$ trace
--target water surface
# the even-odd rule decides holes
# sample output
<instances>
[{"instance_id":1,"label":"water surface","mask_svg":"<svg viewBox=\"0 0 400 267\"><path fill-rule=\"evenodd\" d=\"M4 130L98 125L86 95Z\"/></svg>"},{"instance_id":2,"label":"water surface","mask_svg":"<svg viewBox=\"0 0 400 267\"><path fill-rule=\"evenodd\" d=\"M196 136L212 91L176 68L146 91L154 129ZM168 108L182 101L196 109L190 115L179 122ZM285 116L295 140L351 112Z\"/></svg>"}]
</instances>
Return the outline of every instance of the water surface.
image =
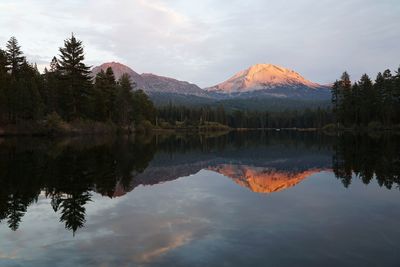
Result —
<instances>
[{"instance_id":1,"label":"water surface","mask_svg":"<svg viewBox=\"0 0 400 267\"><path fill-rule=\"evenodd\" d=\"M28 139L1 139L0 147L0 266L397 266L400 261L400 191L400 142L398 136L387 134L376 136L328 136L315 133L277 132L249 132L215 136L183 135L112 138L78 138L58 140Z\"/></svg>"}]
</instances>

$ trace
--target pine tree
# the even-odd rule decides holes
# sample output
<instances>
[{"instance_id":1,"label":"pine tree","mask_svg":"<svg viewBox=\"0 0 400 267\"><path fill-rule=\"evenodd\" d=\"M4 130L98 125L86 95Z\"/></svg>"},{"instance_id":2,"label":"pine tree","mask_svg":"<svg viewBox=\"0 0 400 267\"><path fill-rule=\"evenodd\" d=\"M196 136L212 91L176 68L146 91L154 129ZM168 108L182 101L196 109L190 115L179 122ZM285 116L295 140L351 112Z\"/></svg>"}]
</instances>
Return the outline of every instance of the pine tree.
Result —
<instances>
[{"instance_id":1,"label":"pine tree","mask_svg":"<svg viewBox=\"0 0 400 267\"><path fill-rule=\"evenodd\" d=\"M133 121L137 124L143 121L144 120L154 123L156 114L156 110L152 102L147 95L143 90L138 90L133 92ZM182 115L181 117L181 122L182 120Z\"/></svg>"},{"instance_id":2,"label":"pine tree","mask_svg":"<svg viewBox=\"0 0 400 267\"><path fill-rule=\"evenodd\" d=\"M395 123L399 124L400 122L400 66L396 72L396 74L393 78L393 85L394 89L393 91L394 101L396 109L395 118Z\"/></svg>"},{"instance_id":3,"label":"pine tree","mask_svg":"<svg viewBox=\"0 0 400 267\"><path fill-rule=\"evenodd\" d=\"M360 112L361 122L365 125L376 119L376 114L378 106L378 100L376 92L373 87L372 81L371 80L367 74L363 74L358 84L360 89L360 93L362 101L361 100Z\"/></svg>"},{"instance_id":4,"label":"pine tree","mask_svg":"<svg viewBox=\"0 0 400 267\"><path fill-rule=\"evenodd\" d=\"M62 200L59 206L61 214L60 221L65 223L65 228L73 231L74 236L78 228L84 227L86 210L84 206L91 200L91 194L88 192L84 192L80 193L78 192L74 192L66 196L68 197Z\"/></svg>"},{"instance_id":5,"label":"pine tree","mask_svg":"<svg viewBox=\"0 0 400 267\"><path fill-rule=\"evenodd\" d=\"M11 72L11 76L16 77L17 76L20 69L25 60L25 57L23 56L23 52L22 52L17 40L15 37L11 37L7 43L6 45L7 51L6 49L7 61L7 67Z\"/></svg>"},{"instance_id":6,"label":"pine tree","mask_svg":"<svg viewBox=\"0 0 400 267\"><path fill-rule=\"evenodd\" d=\"M41 87L41 76L37 69L32 65L25 61L20 67L20 78L15 81L16 96L17 100L15 103L15 115L17 120L38 120L43 114L44 105L41 96L39 92L39 88Z\"/></svg>"},{"instance_id":7,"label":"pine tree","mask_svg":"<svg viewBox=\"0 0 400 267\"><path fill-rule=\"evenodd\" d=\"M7 56L6 51L5 51L1 49L0 50L0 75L5 75L7 72Z\"/></svg>"},{"instance_id":8,"label":"pine tree","mask_svg":"<svg viewBox=\"0 0 400 267\"><path fill-rule=\"evenodd\" d=\"M6 114L8 113L8 108L9 110L7 99L7 94L6 94L8 86L8 82L7 63L7 59L6 52L1 49L0 50L0 122L5 121L7 118Z\"/></svg>"},{"instance_id":9,"label":"pine tree","mask_svg":"<svg viewBox=\"0 0 400 267\"><path fill-rule=\"evenodd\" d=\"M11 230L16 231L19 227L19 225L27 209L27 205L23 199L17 194L15 194L10 197L9 202L9 212L7 218L7 223Z\"/></svg>"},{"instance_id":10,"label":"pine tree","mask_svg":"<svg viewBox=\"0 0 400 267\"><path fill-rule=\"evenodd\" d=\"M69 120L80 117L87 117L91 114L89 108L92 95L91 86L90 67L84 64L84 53L82 41L76 39L72 33L72 37L64 41L64 47L59 48L60 54L60 60L58 61L60 74L62 79L62 99L61 104L65 118Z\"/></svg>"},{"instance_id":11,"label":"pine tree","mask_svg":"<svg viewBox=\"0 0 400 267\"><path fill-rule=\"evenodd\" d=\"M110 120L112 119L115 108L115 104L117 93L115 76L111 67L106 68L105 77L106 82L105 86L103 89L103 93L105 101L106 118Z\"/></svg>"},{"instance_id":12,"label":"pine tree","mask_svg":"<svg viewBox=\"0 0 400 267\"><path fill-rule=\"evenodd\" d=\"M106 71L102 70L96 75L95 80L95 90L94 109L96 110L95 115L96 119L101 121L112 120L114 116L116 106L115 105L116 98L117 92L117 85L114 74L110 66Z\"/></svg>"},{"instance_id":13,"label":"pine tree","mask_svg":"<svg viewBox=\"0 0 400 267\"><path fill-rule=\"evenodd\" d=\"M361 112L362 100L363 102L361 91L358 83L356 81L353 85L352 90L353 106L352 119L352 123L359 126L361 117Z\"/></svg>"},{"instance_id":14,"label":"pine tree","mask_svg":"<svg viewBox=\"0 0 400 267\"><path fill-rule=\"evenodd\" d=\"M12 79L8 82L4 89L4 94L3 98L5 99L7 110L7 118L8 122L16 123L17 118L18 106L20 103L18 98L18 94L17 90L20 86L19 82L17 81L20 77L21 68L26 60L23 54L16 38L12 36L7 43L5 52L6 56L6 70L9 71Z\"/></svg>"},{"instance_id":15,"label":"pine tree","mask_svg":"<svg viewBox=\"0 0 400 267\"><path fill-rule=\"evenodd\" d=\"M53 72L57 72L59 70L59 66L57 58L54 56L51 61L50 64L50 70L48 71L55 73Z\"/></svg>"},{"instance_id":16,"label":"pine tree","mask_svg":"<svg viewBox=\"0 0 400 267\"><path fill-rule=\"evenodd\" d=\"M387 125L391 125L394 118L395 111L395 107L393 82L391 71L387 69L383 73L383 77L384 83L383 103L384 123Z\"/></svg>"},{"instance_id":17,"label":"pine tree","mask_svg":"<svg viewBox=\"0 0 400 267\"><path fill-rule=\"evenodd\" d=\"M132 91L132 85L130 81L130 78L128 74L123 74L119 81L118 92L115 105L116 109L115 114L115 120L119 125L124 126L131 126L133 116L132 112L134 104L133 96Z\"/></svg>"},{"instance_id":18,"label":"pine tree","mask_svg":"<svg viewBox=\"0 0 400 267\"><path fill-rule=\"evenodd\" d=\"M99 121L105 121L107 118L106 101L106 97L104 92L106 91L107 83L106 76L105 72L102 70L96 75L95 79L94 90L95 88L94 96L93 105L95 113L95 119Z\"/></svg>"},{"instance_id":19,"label":"pine tree","mask_svg":"<svg viewBox=\"0 0 400 267\"><path fill-rule=\"evenodd\" d=\"M60 76L58 68L58 61L56 57L53 57L50 64L50 69L45 68L44 79L43 91L42 95L45 106L45 113L50 114L54 112L59 113L60 111L58 106L59 86L59 82Z\"/></svg>"},{"instance_id":20,"label":"pine tree","mask_svg":"<svg viewBox=\"0 0 400 267\"><path fill-rule=\"evenodd\" d=\"M352 101L351 97L352 93L351 91L352 87L350 77L348 73L344 72L341 77L339 84L337 96L337 115L340 123L345 124L346 124L350 123L348 115L350 111L352 103Z\"/></svg>"},{"instance_id":21,"label":"pine tree","mask_svg":"<svg viewBox=\"0 0 400 267\"><path fill-rule=\"evenodd\" d=\"M376 90L377 98L378 110L377 110L380 122L381 121L383 121L385 116L384 115L384 109L385 89L385 81L381 72L379 72L375 80L374 87L375 92Z\"/></svg>"},{"instance_id":22,"label":"pine tree","mask_svg":"<svg viewBox=\"0 0 400 267\"><path fill-rule=\"evenodd\" d=\"M332 88L331 89L331 100L333 108L333 112L335 115L336 122L339 123L340 119L339 118L339 95L340 83L337 79L333 84Z\"/></svg>"},{"instance_id":23,"label":"pine tree","mask_svg":"<svg viewBox=\"0 0 400 267\"><path fill-rule=\"evenodd\" d=\"M6 69L10 72L11 78L5 89L5 96L8 116L8 122L15 123L21 120L33 120L38 119L41 117L43 109L43 104L40 93L40 89L42 88L42 80L37 68L36 64L32 65L27 62L15 37L11 37L7 44L6 57Z\"/></svg>"}]
</instances>

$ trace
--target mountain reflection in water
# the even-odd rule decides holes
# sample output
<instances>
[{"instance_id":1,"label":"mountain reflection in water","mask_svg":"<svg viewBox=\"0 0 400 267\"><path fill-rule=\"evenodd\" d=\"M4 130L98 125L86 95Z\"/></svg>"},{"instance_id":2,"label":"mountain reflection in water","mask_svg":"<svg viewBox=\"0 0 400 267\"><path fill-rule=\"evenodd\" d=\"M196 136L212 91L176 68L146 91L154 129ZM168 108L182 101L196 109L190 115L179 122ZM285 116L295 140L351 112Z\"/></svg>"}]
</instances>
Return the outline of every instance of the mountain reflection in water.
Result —
<instances>
[{"instance_id":1,"label":"mountain reflection in water","mask_svg":"<svg viewBox=\"0 0 400 267\"><path fill-rule=\"evenodd\" d=\"M212 170L230 178L238 184L248 188L252 191L258 193L269 193L282 191L291 187L295 186L310 176L321 171L320 169L312 169L304 171L282 171L274 169L244 165L223 164L215 167L210 167L209 170Z\"/></svg>"},{"instance_id":2,"label":"mountain reflection in water","mask_svg":"<svg viewBox=\"0 0 400 267\"><path fill-rule=\"evenodd\" d=\"M286 132L257 132L235 133L219 136L183 135L91 139L79 138L60 140L26 139L3 139L0 144L0 222L7 223L10 229L16 231L29 206L36 202L41 194L50 199L53 210L61 215L59 219L73 233L85 225L86 204L91 201L94 193L113 198L122 196L140 186L155 185L195 174L203 170L213 171L231 179L237 184L257 193L266 193L279 192L297 185L311 176L322 171L332 171L345 187L350 186L352 179L359 177L366 185L375 177L379 184L389 189L400 185L400 143L396 137L391 135L382 135L377 137L345 135L337 137L332 137L316 133ZM184 243L186 236L182 237L177 243Z\"/></svg>"}]
</instances>

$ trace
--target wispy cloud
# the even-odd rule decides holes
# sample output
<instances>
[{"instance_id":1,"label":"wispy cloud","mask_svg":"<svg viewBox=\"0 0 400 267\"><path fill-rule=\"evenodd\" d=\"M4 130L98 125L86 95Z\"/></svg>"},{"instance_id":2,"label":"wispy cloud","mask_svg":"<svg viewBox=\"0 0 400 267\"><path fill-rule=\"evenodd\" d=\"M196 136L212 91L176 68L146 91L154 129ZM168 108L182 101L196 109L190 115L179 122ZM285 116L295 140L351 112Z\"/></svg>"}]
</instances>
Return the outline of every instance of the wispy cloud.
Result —
<instances>
[{"instance_id":1,"label":"wispy cloud","mask_svg":"<svg viewBox=\"0 0 400 267\"><path fill-rule=\"evenodd\" d=\"M164 0L148 1L144 0L96 1L55 1L45 0L32 2L27 0L14 1L4 0L0 3L0 48L12 34L17 37L26 53L30 55L41 55L40 60L49 60L58 53L58 48L67 37L73 32L84 41L88 64L95 65L106 61L117 60L129 65L138 72L152 72L194 82L204 86L212 85L229 77L232 73L256 63L273 63L294 69L315 82L330 83L345 69L356 77L365 72L373 75L386 68L396 68L399 63L400 53L398 49L400 17L400 4L397 0L367 1L355 0L341 2L330 0L274 1L254 0L250 1L226 0L216 1L208 0L202 1Z\"/></svg>"}]
</instances>

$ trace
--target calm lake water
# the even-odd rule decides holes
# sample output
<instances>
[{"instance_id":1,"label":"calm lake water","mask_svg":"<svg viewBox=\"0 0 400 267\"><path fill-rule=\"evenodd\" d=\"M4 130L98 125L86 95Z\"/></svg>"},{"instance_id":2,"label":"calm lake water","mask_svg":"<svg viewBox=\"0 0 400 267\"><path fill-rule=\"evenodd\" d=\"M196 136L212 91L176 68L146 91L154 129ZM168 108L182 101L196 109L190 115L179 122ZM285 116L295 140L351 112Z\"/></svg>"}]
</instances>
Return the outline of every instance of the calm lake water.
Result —
<instances>
[{"instance_id":1,"label":"calm lake water","mask_svg":"<svg viewBox=\"0 0 400 267\"><path fill-rule=\"evenodd\" d=\"M395 135L365 136L330 136L313 133L281 132L249 132L215 136L154 136L122 138L78 138L57 140L35 139L0 139L0 266L227 266L400 266L400 137Z\"/></svg>"}]
</instances>

